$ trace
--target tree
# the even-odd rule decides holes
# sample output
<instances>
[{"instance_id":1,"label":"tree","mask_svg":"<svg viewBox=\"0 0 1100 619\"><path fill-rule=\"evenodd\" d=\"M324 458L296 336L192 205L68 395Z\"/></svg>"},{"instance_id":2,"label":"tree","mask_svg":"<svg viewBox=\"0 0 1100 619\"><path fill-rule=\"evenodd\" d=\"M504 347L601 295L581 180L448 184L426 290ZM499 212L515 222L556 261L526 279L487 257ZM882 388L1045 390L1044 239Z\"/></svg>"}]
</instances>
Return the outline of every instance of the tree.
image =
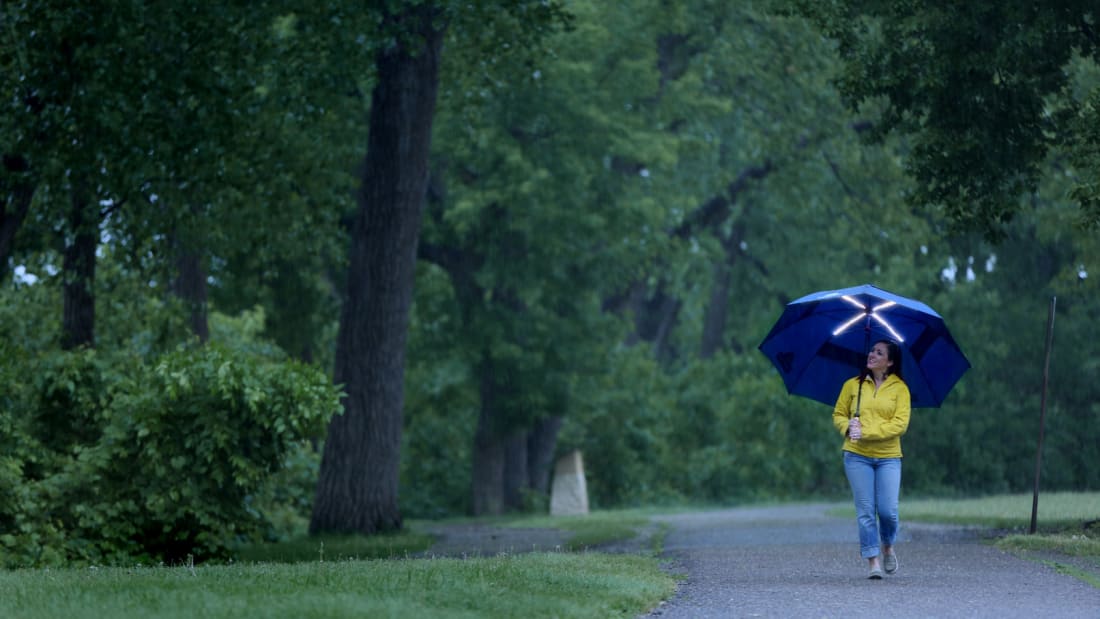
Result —
<instances>
[{"instance_id":1,"label":"tree","mask_svg":"<svg viewBox=\"0 0 1100 619\"><path fill-rule=\"evenodd\" d=\"M383 16L387 22L407 24L404 40L377 52L377 81L372 96L368 145L359 197L359 210L353 230L348 279L337 344L335 380L346 389L345 414L333 418L327 436L310 527L311 533L334 531L370 533L401 528L397 491L406 333L422 207L427 179L427 165L443 31L435 22L440 17L437 6L428 3Z\"/></svg>"},{"instance_id":2,"label":"tree","mask_svg":"<svg viewBox=\"0 0 1100 619\"><path fill-rule=\"evenodd\" d=\"M764 322L781 293L852 270L870 272L887 252L886 232L895 226L914 233L905 239L918 244L921 231L905 210L877 209L901 190L893 154L860 146L852 120L824 81L830 62L815 33L799 20L776 20L751 11L658 3L623 6L575 3L576 29L547 41L553 53L532 62L500 62L443 90L421 257L449 276L451 290L417 294L419 323L427 330L448 324L446 338L429 332L417 339L436 346L420 353L441 361L436 381L457 381L455 366L465 367L469 382L462 399L476 398L471 442L471 512L481 514L525 507L515 498L542 488L533 458L520 455L537 437L550 438L541 422L569 421L606 396L580 387L604 390L618 370L609 363L634 363L612 353L625 339L623 318L634 318L634 343L647 340L674 372L697 351L755 347L749 320ZM816 247L815 260L798 261L784 243ZM712 286L709 273L725 266L725 281ZM449 402L437 404L451 418L457 413ZM720 320L734 326L699 330ZM418 419L431 419L430 411L413 411Z\"/></svg>"},{"instance_id":3,"label":"tree","mask_svg":"<svg viewBox=\"0 0 1100 619\"><path fill-rule=\"evenodd\" d=\"M495 35L530 41L560 19L557 4L514 0L482 3L412 2L377 9L383 36L375 57L376 81L372 93L368 145L358 197L359 209L353 230L348 279L337 342L335 378L346 390L345 413L333 419L327 436L310 527L311 532L337 531L369 533L401 528L398 491L404 388L405 346L423 204L427 188L429 155L443 40L447 29L457 22L457 31L494 46L486 48L491 56L508 48Z\"/></svg>"},{"instance_id":4,"label":"tree","mask_svg":"<svg viewBox=\"0 0 1100 619\"><path fill-rule=\"evenodd\" d=\"M603 370L596 361L602 348L615 346L622 334L615 318L600 311L602 290L651 252L636 240L638 232L664 213L646 178L627 161L642 152L667 160L672 140L654 139L645 102L657 85L646 12L633 7L605 7L581 2L572 6L579 29L547 39L545 55L523 54L500 60L482 73L467 74L458 60L447 66L456 79L448 83L438 130L439 139L421 255L448 275L453 298L446 321L459 326L457 339L446 344L469 352L444 351L463 362L477 400L471 454L470 510L475 514L492 514L529 507L529 493L547 493L558 429L580 395L573 392L576 376ZM445 319L425 313L426 322Z\"/></svg>"},{"instance_id":5,"label":"tree","mask_svg":"<svg viewBox=\"0 0 1100 619\"><path fill-rule=\"evenodd\" d=\"M1100 222L1094 128L1100 124L1100 111L1095 98L1075 97L1067 91L1074 58L1100 60L1100 10L1094 2L1071 0L1042 4L1020 0L990 4L946 2L914 3L897 0L796 3L800 11L812 17L835 42L846 67L838 83L852 108L881 101L886 105L875 123L879 136L896 129L913 139L906 165L916 184L909 201L916 206L940 209L958 230L977 230L992 238L1003 237L1004 227L1026 204L1020 197L1036 190L1045 158L1057 144L1067 146L1079 180L1072 191L1088 224Z\"/></svg>"}]
</instances>

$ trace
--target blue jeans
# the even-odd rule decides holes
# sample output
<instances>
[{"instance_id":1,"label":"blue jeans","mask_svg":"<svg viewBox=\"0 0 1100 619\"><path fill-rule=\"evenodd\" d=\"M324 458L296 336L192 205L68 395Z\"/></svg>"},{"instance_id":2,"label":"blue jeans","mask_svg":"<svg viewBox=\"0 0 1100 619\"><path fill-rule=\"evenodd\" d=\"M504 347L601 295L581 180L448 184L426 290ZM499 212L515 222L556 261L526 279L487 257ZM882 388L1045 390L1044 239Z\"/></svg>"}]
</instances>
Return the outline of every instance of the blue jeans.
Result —
<instances>
[{"instance_id":1,"label":"blue jeans","mask_svg":"<svg viewBox=\"0 0 1100 619\"><path fill-rule=\"evenodd\" d=\"M871 458L848 452L843 452L844 468L852 490L857 516L862 558L868 559L880 555L880 545L893 546L897 536L899 523L898 508L901 474L901 458Z\"/></svg>"}]
</instances>

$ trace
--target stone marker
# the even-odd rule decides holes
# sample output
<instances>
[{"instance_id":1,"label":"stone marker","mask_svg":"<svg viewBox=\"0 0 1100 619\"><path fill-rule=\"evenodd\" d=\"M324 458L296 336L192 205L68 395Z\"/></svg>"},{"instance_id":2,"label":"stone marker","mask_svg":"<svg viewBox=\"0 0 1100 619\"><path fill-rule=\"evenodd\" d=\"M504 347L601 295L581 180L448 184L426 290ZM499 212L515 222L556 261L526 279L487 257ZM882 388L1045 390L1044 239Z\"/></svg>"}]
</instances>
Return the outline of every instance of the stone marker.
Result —
<instances>
[{"instance_id":1,"label":"stone marker","mask_svg":"<svg viewBox=\"0 0 1100 619\"><path fill-rule=\"evenodd\" d=\"M585 515L589 513L586 482L581 451L574 451L559 459L556 463L551 493L550 510L551 515Z\"/></svg>"}]
</instances>

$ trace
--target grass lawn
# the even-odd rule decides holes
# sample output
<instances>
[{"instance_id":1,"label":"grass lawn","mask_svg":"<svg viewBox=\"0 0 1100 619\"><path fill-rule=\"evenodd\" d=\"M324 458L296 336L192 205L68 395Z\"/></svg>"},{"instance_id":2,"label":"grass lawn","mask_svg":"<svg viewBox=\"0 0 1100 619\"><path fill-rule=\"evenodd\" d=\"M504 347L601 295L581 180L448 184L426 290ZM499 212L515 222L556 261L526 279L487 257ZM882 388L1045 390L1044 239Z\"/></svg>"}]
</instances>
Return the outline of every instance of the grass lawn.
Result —
<instances>
[{"instance_id":1,"label":"grass lawn","mask_svg":"<svg viewBox=\"0 0 1100 619\"><path fill-rule=\"evenodd\" d=\"M85 617L417 617L635 617L670 596L677 580L661 571L657 557L579 552L525 553L463 559L407 558L430 547L432 540L414 520L404 532L374 536L305 536L278 543L253 545L240 549L237 562L228 565L0 571L0 617L79 619ZM617 512L594 512L585 518L514 516L476 521L502 527L559 528L572 534L565 547L572 550L633 537L636 529L649 523L645 510L625 510Z\"/></svg>"},{"instance_id":2,"label":"grass lawn","mask_svg":"<svg viewBox=\"0 0 1100 619\"><path fill-rule=\"evenodd\" d=\"M654 557L589 553L533 553L473 559L362 560L280 564L238 564L218 566L0 571L0 616L21 618L180 617L458 617L633 617L655 605L674 591L675 579L661 572Z\"/></svg>"},{"instance_id":3,"label":"grass lawn","mask_svg":"<svg viewBox=\"0 0 1100 619\"><path fill-rule=\"evenodd\" d=\"M531 516L512 518L502 522L506 526L541 528L555 528L569 532L570 536L564 547L569 550L581 550L591 547L632 538L636 536L639 529L647 525L651 516L657 512L651 509L630 509L611 511L596 511L584 516ZM659 544L663 536L654 540Z\"/></svg>"}]
</instances>

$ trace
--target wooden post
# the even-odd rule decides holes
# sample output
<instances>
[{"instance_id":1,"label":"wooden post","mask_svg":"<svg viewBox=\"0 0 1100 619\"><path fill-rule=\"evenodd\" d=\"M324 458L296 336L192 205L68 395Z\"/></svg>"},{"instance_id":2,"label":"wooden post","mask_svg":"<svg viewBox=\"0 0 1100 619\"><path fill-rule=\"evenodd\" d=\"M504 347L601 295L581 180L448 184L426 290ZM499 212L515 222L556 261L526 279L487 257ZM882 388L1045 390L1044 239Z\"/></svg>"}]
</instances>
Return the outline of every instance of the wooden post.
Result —
<instances>
[{"instance_id":1,"label":"wooden post","mask_svg":"<svg viewBox=\"0 0 1100 619\"><path fill-rule=\"evenodd\" d=\"M1041 398L1040 419L1036 460L1032 508L1029 534L1036 534L1037 524L1037 513L1040 479L1042 448L1044 433L1049 371L1054 321L1056 305L1056 297L1052 297L1049 308L1044 369L1043 368Z\"/></svg>"}]
</instances>

